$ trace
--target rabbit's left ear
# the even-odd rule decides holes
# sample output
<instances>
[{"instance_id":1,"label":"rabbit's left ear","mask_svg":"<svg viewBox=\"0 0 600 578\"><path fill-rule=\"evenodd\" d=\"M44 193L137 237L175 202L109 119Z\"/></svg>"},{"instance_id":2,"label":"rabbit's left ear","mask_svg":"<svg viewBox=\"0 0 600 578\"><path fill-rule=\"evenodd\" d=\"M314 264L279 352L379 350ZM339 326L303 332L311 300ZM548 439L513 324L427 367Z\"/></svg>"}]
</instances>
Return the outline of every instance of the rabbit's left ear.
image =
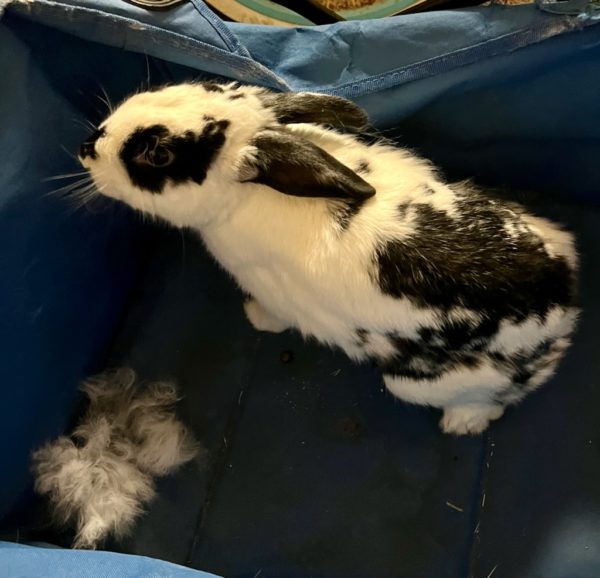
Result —
<instances>
[{"instance_id":1,"label":"rabbit's left ear","mask_svg":"<svg viewBox=\"0 0 600 578\"><path fill-rule=\"evenodd\" d=\"M375 195L375 189L349 168L338 161L332 156L308 140L283 131L273 130L265 130L256 137L252 143L255 150L253 155L244 160L239 172L239 181L244 182L252 182L266 185L284 194L305 197L343 198L363 201Z\"/></svg>"}]
</instances>

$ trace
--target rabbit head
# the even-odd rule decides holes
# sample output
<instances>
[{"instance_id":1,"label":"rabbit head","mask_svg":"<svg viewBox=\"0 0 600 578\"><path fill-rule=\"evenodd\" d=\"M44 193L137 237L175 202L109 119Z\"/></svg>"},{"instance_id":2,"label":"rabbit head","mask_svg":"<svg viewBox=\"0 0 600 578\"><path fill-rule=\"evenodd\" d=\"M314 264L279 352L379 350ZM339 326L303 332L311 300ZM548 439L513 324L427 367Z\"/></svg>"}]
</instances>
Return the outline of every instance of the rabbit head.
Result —
<instances>
[{"instance_id":1,"label":"rabbit head","mask_svg":"<svg viewBox=\"0 0 600 578\"><path fill-rule=\"evenodd\" d=\"M276 94L259 88L211 83L198 83L172 86L131 96L118 107L81 146L79 160L89 170L99 192L122 201L136 209L162 218L177 226L198 226L226 213L244 196L263 185L287 195L318 197L365 199L375 195L374 189L360 177L313 143L286 128L290 123L314 123L355 130L363 129L367 120L365 113L357 106L343 98L307 93Z\"/></svg>"}]
</instances>

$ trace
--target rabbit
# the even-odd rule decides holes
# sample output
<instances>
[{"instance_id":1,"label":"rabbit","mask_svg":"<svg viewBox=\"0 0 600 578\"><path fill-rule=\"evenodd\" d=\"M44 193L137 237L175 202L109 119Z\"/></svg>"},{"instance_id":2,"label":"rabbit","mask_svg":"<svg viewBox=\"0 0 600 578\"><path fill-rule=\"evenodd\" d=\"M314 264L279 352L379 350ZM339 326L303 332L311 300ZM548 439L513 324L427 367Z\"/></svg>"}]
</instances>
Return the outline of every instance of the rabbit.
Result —
<instances>
[{"instance_id":1,"label":"rabbit","mask_svg":"<svg viewBox=\"0 0 600 578\"><path fill-rule=\"evenodd\" d=\"M522 206L485 194L467 182L445 183L430 163L409 151L381 142L367 143L359 135L369 125L365 111L342 97L309 93L276 93L259 87L199 82L169 86L133 95L117 107L81 147L79 158L101 193L177 227L197 231L211 254L249 296L244 306L248 319L257 330L279 332L292 328L327 345L341 349L356 362L376 362L389 392L407 402L443 409L441 430L456 435L479 433L552 375L569 344L579 313L576 298L578 258L573 236L556 224L527 212Z\"/></svg>"}]
</instances>

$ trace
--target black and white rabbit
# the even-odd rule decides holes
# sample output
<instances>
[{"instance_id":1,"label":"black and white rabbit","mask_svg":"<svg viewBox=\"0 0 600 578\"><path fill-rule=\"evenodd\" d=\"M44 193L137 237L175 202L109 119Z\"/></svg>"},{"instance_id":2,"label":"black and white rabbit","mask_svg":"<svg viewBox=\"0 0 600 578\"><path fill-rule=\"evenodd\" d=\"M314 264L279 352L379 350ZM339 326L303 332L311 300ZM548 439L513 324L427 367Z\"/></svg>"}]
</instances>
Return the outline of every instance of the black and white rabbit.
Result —
<instances>
[{"instance_id":1,"label":"black and white rabbit","mask_svg":"<svg viewBox=\"0 0 600 578\"><path fill-rule=\"evenodd\" d=\"M368 122L365 113L353 103L338 97L305 93L277 94L255 87L199 83L178 85L134 95L119 106L81 147L80 158L100 192L174 225L197 230L209 250L252 298L245 303L246 316L258 330L278 332L290 327L346 352L354 361L373 360L381 367L388 390L407 402L443 408L442 430L456 434L479 433L502 414L506 405L515 403L550 377L566 349L578 315L575 299L577 256L572 235L547 220L531 215L520 206L487 196L464 183L446 184L431 165L408 151L383 144L364 144L356 136L335 131L335 127L359 131Z\"/></svg>"}]
</instances>

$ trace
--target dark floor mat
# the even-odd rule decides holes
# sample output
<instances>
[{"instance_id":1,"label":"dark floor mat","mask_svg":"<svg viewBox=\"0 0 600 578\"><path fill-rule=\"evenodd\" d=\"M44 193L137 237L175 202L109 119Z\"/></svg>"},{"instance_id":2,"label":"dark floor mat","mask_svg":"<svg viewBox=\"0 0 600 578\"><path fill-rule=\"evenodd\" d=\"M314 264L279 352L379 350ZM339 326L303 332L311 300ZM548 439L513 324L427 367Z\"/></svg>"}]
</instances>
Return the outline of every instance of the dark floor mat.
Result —
<instances>
[{"instance_id":1,"label":"dark floor mat","mask_svg":"<svg viewBox=\"0 0 600 578\"><path fill-rule=\"evenodd\" d=\"M260 336L243 318L242 296L192 237L166 232L152 266L133 301L129 319L115 347L114 363L129 363L147 378L176 378L185 399L179 411L207 448L207 456L159 484L159 497L139 523L132 538L118 545L118 549L185 563L228 576L308 576L373 577L422 576L452 577L466 574L475 519L484 439L454 439L438 433L439 413L401 404L384 391L380 376L371 366L354 366L341 354L304 341L293 333Z\"/></svg>"},{"instance_id":2,"label":"dark floor mat","mask_svg":"<svg viewBox=\"0 0 600 578\"><path fill-rule=\"evenodd\" d=\"M473 576L485 578L496 567L492 578L593 578L600 575L600 304L600 210L591 208L554 207L551 212L553 217L564 222L576 233L581 253L581 286L582 314L572 347L553 380L492 427L485 476L482 513Z\"/></svg>"},{"instance_id":3,"label":"dark floor mat","mask_svg":"<svg viewBox=\"0 0 600 578\"><path fill-rule=\"evenodd\" d=\"M145 376L176 378L185 397L179 411L208 449L206 456L159 484L159 496L128 541L118 545L119 549L184 563L231 578L307 578L472 578L558 577L595 575L565 572L583 562L587 572L598 558L597 545L600 462L597 451L599 395L593 385L600 374L597 345L599 279L597 271L599 212L555 205L541 211L565 219L578 234L583 251L583 317L575 346L552 383L494 425L487 436L455 439L438 432L438 412L401 404L383 390L381 379L371 366L354 366L341 354L302 340L292 332L276 335L257 334L243 318L241 294L205 253L193 236L167 231L115 349L114 362L130 363ZM576 563L564 556L562 573L547 573L548 557L539 559L568 523L567 537L577 536Z\"/></svg>"}]
</instances>

